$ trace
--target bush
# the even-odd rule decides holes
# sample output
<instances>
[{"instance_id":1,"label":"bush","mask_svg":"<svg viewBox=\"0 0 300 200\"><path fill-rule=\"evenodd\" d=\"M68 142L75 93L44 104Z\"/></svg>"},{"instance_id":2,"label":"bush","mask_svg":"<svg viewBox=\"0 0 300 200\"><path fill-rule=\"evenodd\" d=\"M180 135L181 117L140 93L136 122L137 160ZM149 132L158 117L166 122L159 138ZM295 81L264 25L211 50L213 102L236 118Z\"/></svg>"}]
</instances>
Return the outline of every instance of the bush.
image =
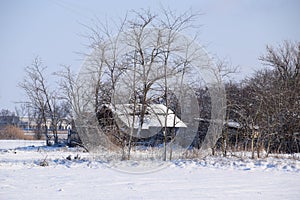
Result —
<instances>
[{"instance_id":1,"label":"bush","mask_svg":"<svg viewBox=\"0 0 300 200\"><path fill-rule=\"evenodd\" d=\"M28 136L24 135L24 131L17 127L12 125L8 125L4 127L4 128L0 130L0 139L26 139L24 140L28 139L32 139Z\"/></svg>"}]
</instances>

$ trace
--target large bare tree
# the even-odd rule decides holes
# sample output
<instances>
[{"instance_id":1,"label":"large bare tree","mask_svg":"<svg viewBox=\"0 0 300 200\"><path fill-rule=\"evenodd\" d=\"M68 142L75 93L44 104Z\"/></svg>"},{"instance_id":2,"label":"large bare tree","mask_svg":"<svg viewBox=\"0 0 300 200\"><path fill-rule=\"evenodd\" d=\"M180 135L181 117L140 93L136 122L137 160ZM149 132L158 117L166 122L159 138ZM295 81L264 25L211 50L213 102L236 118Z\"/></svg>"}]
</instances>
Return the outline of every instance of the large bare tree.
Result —
<instances>
[{"instance_id":1,"label":"large bare tree","mask_svg":"<svg viewBox=\"0 0 300 200\"><path fill-rule=\"evenodd\" d=\"M191 45L177 40L184 38L179 36L183 32L193 28L194 20L198 17L198 13L194 13L189 11L179 15L172 11L163 9L161 13L156 14L148 10L132 11L112 29L107 24L100 23L94 27L90 28L91 34L87 37L91 43L89 46L93 53L87 56L86 66L80 73L85 74L90 84L87 90L91 91L93 97L91 101L94 106L93 111L98 112L103 102L109 103L113 106L120 103L132 103L134 106L132 128L128 137L124 136L118 137L119 132L115 136L122 143L123 149L127 146L128 148L127 156L122 156L123 158L130 159L131 144L133 137L140 137L146 114L150 104L156 101L160 96L167 100L163 102L169 110L172 105L169 101L168 95L172 93L172 87L180 88L180 84L183 85L183 78L188 71L192 60L197 58L193 57L193 52L200 51ZM109 90L111 98L108 102L102 100L108 96L103 93L106 86L110 86L111 90ZM177 86L173 83L169 83L169 79L174 76L180 74L182 78L176 82ZM167 138L166 134L164 143L165 149L163 159L166 160ZM133 129L135 121L139 124L135 134ZM162 127L166 127L167 121L162 123ZM183 95L176 97L181 101ZM114 34L112 30L117 30ZM165 135L168 131L164 130Z\"/></svg>"}]
</instances>

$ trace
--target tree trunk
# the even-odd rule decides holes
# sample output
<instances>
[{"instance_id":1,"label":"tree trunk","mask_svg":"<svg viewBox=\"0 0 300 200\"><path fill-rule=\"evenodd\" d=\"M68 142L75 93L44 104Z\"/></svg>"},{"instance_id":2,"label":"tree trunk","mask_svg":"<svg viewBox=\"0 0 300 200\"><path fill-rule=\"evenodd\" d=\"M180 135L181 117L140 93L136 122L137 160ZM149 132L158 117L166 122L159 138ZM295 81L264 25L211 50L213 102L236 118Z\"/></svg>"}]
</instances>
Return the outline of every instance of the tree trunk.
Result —
<instances>
[{"instance_id":1,"label":"tree trunk","mask_svg":"<svg viewBox=\"0 0 300 200\"><path fill-rule=\"evenodd\" d=\"M255 152L254 147L255 139L255 135L253 131L252 132L251 145L251 150L252 154L251 158L254 159L255 157L255 153L254 155Z\"/></svg>"}]
</instances>

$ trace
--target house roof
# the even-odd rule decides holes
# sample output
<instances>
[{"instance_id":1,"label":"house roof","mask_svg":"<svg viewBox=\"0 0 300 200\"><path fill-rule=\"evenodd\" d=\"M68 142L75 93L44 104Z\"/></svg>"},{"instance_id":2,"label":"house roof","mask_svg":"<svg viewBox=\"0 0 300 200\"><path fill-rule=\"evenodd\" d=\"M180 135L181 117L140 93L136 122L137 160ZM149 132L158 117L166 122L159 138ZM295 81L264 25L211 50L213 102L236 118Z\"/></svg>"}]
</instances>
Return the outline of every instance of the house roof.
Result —
<instances>
[{"instance_id":1,"label":"house roof","mask_svg":"<svg viewBox=\"0 0 300 200\"><path fill-rule=\"evenodd\" d=\"M161 104L150 104L152 105L148 105L145 113L144 120L142 127L142 129L147 129L161 127L182 127L187 128L186 124L177 117L172 110L168 109L165 105ZM134 129L137 129L139 127L140 115L140 111L142 107L142 105L141 104L137 104L134 110L134 104L118 104L114 106L110 106L111 109L120 121L128 127L132 127L133 123L133 119L134 121Z\"/></svg>"}]
</instances>

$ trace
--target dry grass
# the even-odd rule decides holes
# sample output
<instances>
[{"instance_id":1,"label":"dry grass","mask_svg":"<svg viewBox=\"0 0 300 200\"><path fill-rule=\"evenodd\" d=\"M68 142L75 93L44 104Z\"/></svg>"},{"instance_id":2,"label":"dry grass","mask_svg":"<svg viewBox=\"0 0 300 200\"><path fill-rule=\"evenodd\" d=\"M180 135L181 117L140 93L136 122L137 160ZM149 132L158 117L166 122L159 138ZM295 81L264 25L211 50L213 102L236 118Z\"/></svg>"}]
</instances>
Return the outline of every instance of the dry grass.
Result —
<instances>
[{"instance_id":1,"label":"dry grass","mask_svg":"<svg viewBox=\"0 0 300 200\"><path fill-rule=\"evenodd\" d=\"M0 129L0 139L18 139L29 140L34 138L31 136L27 136L25 135L23 130L15 126L11 125L8 125L6 126L2 129Z\"/></svg>"}]
</instances>

